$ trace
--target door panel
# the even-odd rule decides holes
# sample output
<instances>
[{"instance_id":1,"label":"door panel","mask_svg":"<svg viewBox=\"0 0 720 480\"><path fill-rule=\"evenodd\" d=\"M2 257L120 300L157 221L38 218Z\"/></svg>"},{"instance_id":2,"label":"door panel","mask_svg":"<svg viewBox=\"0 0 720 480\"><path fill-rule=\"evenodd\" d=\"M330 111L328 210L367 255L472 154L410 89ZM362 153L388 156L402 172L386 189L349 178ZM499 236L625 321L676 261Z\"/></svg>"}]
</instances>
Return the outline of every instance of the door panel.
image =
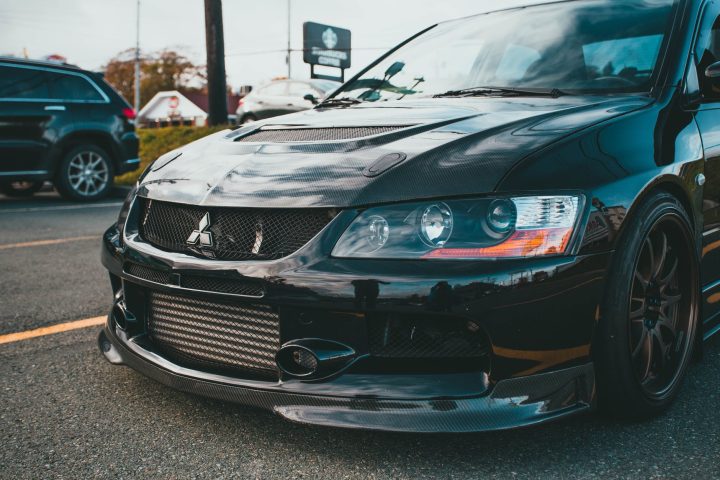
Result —
<instances>
[{"instance_id":1,"label":"door panel","mask_svg":"<svg viewBox=\"0 0 720 480\"><path fill-rule=\"evenodd\" d=\"M47 169L47 161L50 150L57 136L57 129L67 114L66 107L60 102L51 102L46 73L41 70L15 67L0 64L0 173L19 171L23 172Z\"/></svg>"},{"instance_id":2,"label":"door panel","mask_svg":"<svg viewBox=\"0 0 720 480\"><path fill-rule=\"evenodd\" d=\"M703 144L705 159L705 173L706 180L703 190L703 214L704 218L701 261L701 283L703 287L703 316L706 321L706 332L716 324L720 313L720 87L705 76L705 70L710 64L720 60L720 4L714 0L705 5L700 28L693 52L693 59L699 84L702 101L695 115Z\"/></svg>"},{"instance_id":3,"label":"door panel","mask_svg":"<svg viewBox=\"0 0 720 480\"><path fill-rule=\"evenodd\" d=\"M282 81L272 83L260 89L257 96L253 99L257 105L256 116L260 119L269 118L287 113L287 97L287 82Z\"/></svg>"},{"instance_id":4,"label":"door panel","mask_svg":"<svg viewBox=\"0 0 720 480\"><path fill-rule=\"evenodd\" d=\"M313 103L303 98L308 94L310 94L319 99L321 98L321 94L315 90L308 84L301 82L290 82L289 88L288 105L288 113L306 110L313 108Z\"/></svg>"},{"instance_id":5,"label":"door panel","mask_svg":"<svg viewBox=\"0 0 720 480\"><path fill-rule=\"evenodd\" d=\"M705 155L705 172L706 182L703 189L703 205L704 225L701 278L703 285L708 285L720 279L720 109L705 108L696 113L696 119L702 138Z\"/></svg>"}]
</instances>

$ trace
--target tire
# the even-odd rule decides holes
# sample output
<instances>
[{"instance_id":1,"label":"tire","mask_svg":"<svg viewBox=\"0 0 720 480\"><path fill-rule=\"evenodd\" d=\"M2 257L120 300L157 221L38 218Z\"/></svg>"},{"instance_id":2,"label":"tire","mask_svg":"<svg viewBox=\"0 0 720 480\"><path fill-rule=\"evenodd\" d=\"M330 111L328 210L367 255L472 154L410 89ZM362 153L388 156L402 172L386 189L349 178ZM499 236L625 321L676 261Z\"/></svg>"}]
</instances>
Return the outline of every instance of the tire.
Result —
<instances>
[{"instance_id":1,"label":"tire","mask_svg":"<svg viewBox=\"0 0 720 480\"><path fill-rule=\"evenodd\" d=\"M257 121L257 119L254 115L250 114L246 114L241 118L240 123L242 125L248 124Z\"/></svg>"},{"instance_id":2,"label":"tire","mask_svg":"<svg viewBox=\"0 0 720 480\"><path fill-rule=\"evenodd\" d=\"M636 419L653 417L666 410L680 391L692 355L699 329L700 292L698 258L689 217L679 201L670 194L661 192L650 196L642 202L629 220L621 237L612 262L593 351L596 368L599 404L602 411L613 416Z\"/></svg>"},{"instance_id":3,"label":"tire","mask_svg":"<svg viewBox=\"0 0 720 480\"><path fill-rule=\"evenodd\" d=\"M91 201L103 198L109 193L113 185L114 171L113 163L108 153L96 145L87 144L77 146L69 150L63 157L55 177L55 187L62 197L69 200L82 201Z\"/></svg>"},{"instance_id":4,"label":"tire","mask_svg":"<svg viewBox=\"0 0 720 480\"><path fill-rule=\"evenodd\" d=\"M44 182L40 181L30 181L26 180L24 181L13 181L0 183L0 193L10 197L30 197L39 191L43 186Z\"/></svg>"}]
</instances>

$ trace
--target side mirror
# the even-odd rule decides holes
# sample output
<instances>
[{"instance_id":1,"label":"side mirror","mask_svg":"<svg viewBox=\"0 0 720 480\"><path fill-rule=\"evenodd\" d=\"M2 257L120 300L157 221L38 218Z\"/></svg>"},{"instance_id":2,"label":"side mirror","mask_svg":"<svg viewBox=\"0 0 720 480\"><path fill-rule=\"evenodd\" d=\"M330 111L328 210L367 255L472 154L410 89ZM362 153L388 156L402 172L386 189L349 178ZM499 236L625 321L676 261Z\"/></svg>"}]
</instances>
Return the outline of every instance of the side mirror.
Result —
<instances>
[{"instance_id":1,"label":"side mirror","mask_svg":"<svg viewBox=\"0 0 720 480\"><path fill-rule=\"evenodd\" d=\"M705 71L705 76L708 78L712 79L716 79L720 78L720 62L715 62L707 67Z\"/></svg>"},{"instance_id":2,"label":"side mirror","mask_svg":"<svg viewBox=\"0 0 720 480\"><path fill-rule=\"evenodd\" d=\"M313 94L309 93L303 96L304 100L310 101L313 105L317 105L319 102L319 101Z\"/></svg>"},{"instance_id":3,"label":"side mirror","mask_svg":"<svg viewBox=\"0 0 720 480\"><path fill-rule=\"evenodd\" d=\"M385 73L385 77L391 78L398 74L398 73L404 69L405 65L405 63L400 61L395 62L389 66Z\"/></svg>"}]
</instances>

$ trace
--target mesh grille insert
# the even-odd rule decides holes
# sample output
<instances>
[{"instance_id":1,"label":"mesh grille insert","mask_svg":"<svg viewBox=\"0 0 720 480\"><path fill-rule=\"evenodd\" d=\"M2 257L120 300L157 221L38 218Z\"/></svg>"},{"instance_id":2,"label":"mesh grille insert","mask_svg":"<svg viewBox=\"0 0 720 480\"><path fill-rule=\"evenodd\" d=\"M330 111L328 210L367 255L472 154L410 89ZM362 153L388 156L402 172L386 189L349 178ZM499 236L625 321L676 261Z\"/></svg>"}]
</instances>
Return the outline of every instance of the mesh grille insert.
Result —
<instances>
[{"instance_id":1,"label":"mesh grille insert","mask_svg":"<svg viewBox=\"0 0 720 480\"><path fill-rule=\"evenodd\" d=\"M430 359L477 358L488 356L490 350L489 340L484 332L475 323L460 319L439 317L423 319L395 315L388 318L379 318L371 319L369 323L369 336L370 352L372 356L383 358L412 359Z\"/></svg>"},{"instance_id":2,"label":"mesh grille insert","mask_svg":"<svg viewBox=\"0 0 720 480\"><path fill-rule=\"evenodd\" d=\"M125 272L135 277L152 282L166 285L171 283L171 273L132 263L127 263L124 268Z\"/></svg>"},{"instance_id":3,"label":"mesh grille insert","mask_svg":"<svg viewBox=\"0 0 720 480\"><path fill-rule=\"evenodd\" d=\"M237 141L242 142L274 142L278 143L289 142L302 142L325 141L355 139L392 132L407 126L375 126L373 127L349 127L325 128L274 129L259 130L239 138Z\"/></svg>"},{"instance_id":4,"label":"mesh grille insert","mask_svg":"<svg viewBox=\"0 0 720 480\"><path fill-rule=\"evenodd\" d=\"M151 292L148 322L148 333L155 346L170 360L189 367L219 370L271 379L278 378L274 357L280 347L279 316L271 307L258 305L243 305L220 301L212 301L158 292Z\"/></svg>"},{"instance_id":5,"label":"mesh grille insert","mask_svg":"<svg viewBox=\"0 0 720 480\"><path fill-rule=\"evenodd\" d=\"M189 275L181 275L181 286L184 288L211 292L215 292L240 295L257 297L261 297L265 294L262 287L258 282L242 281L237 281L225 279L209 277Z\"/></svg>"},{"instance_id":6,"label":"mesh grille insert","mask_svg":"<svg viewBox=\"0 0 720 480\"><path fill-rule=\"evenodd\" d=\"M290 255L305 245L327 225L334 216L334 211L323 209L251 209L216 207L203 207L148 200L144 200L142 207L143 211L139 228L140 236L154 246L167 250L226 260L270 260ZM205 230L212 234L213 246L199 248L188 245L187 241L193 231L198 229L201 220L208 212L210 216L210 226Z\"/></svg>"},{"instance_id":7,"label":"mesh grille insert","mask_svg":"<svg viewBox=\"0 0 720 480\"><path fill-rule=\"evenodd\" d=\"M215 293L221 293L257 297L262 297L264 294L264 290L260 282L249 280L237 280L225 278L211 277L201 275L185 274L177 275L177 280L173 279L173 273L159 270L145 266L132 263L127 263L124 268L125 272L135 277L148 281L164 285L169 285L178 286L179 279L179 286L184 288Z\"/></svg>"}]
</instances>

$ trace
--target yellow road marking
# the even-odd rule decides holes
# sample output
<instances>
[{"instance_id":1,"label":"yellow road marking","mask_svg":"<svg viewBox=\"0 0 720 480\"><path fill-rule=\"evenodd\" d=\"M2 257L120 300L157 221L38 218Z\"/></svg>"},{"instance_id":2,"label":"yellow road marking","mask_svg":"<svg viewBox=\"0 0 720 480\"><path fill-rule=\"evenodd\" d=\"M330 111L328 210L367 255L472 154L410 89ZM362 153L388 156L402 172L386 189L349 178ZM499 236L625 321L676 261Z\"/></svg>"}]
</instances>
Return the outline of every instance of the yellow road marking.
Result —
<instances>
[{"instance_id":1,"label":"yellow road marking","mask_svg":"<svg viewBox=\"0 0 720 480\"><path fill-rule=\"evenodd\" d=\"M41 240L8 244L0 244L0 250L38 246L59 244L77 241L95 240L99 240L100 235L94 235L90 236L85 236L66 238L45 240Z\"/></svg>"},{"instance_id":2,"label":"yellow road marking","mask_svg":"<svg viewBox=\"0 0 720 480\"><path fill-rule=\"evenodd\" d=\"M100 316L91 318L63 323L41 328L8 334L4 335L0 335L0 344L6 344L48 335L70 331L104 324L106 320L107 316Z\"/></svg>"}]
</instances>

